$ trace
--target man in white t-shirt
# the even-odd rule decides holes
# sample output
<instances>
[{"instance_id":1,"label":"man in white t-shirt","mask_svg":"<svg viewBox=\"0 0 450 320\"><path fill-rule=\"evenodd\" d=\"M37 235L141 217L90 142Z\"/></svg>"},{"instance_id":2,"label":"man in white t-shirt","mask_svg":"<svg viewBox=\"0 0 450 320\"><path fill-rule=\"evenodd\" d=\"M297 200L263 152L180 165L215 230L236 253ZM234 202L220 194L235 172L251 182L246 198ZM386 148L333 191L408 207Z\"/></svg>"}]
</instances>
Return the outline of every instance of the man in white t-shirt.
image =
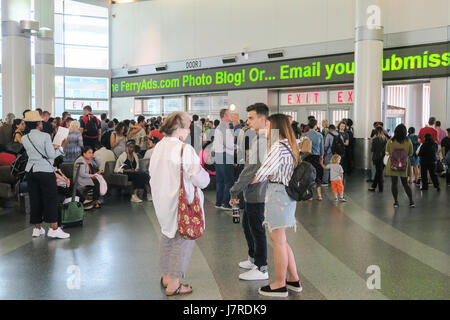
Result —
<instances>
[{"instance_id":1,"label":"man in white t-shirt","mask_svg":"<svg viewBox=\"0 0 450 320\"><path fill-rule=\"evenodd\" d=\"M94 154L97 161L100 164L99 168L103 173L105 169L105 165L107 161L116 161L116 158L113 152L105 147L99 144L96 145L96 150Z\"/></svg>"}]
</instances>

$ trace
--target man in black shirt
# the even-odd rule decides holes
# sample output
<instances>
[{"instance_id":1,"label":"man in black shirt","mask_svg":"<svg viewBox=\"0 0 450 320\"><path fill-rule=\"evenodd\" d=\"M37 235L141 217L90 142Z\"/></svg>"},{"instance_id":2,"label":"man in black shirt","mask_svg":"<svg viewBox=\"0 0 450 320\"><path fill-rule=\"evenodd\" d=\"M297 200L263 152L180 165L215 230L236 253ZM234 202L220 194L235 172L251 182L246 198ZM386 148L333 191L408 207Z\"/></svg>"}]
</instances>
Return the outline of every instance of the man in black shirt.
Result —
<instances>
[{"instance_id":1,"label":"man in black shirt","mask_svg":"<svg viewBox=\"0 0 450 320\"><path fill-rule=\"evenodd\" d=\"M42 118L42 123L43 127L42 132L46 132L46 133L50 134L51 137L54 132L54 129L50 121L49 122L50 117L50 113L47 111L42 112L42 110L38 108L39 109L36 109L40 114Z\"/></svg>"},{"instance_id":2,"label":"man in black shirt","mask_svg":"<svg viewBox=\"0 0 450 320\"><path fill-rule=\"evenodd\" d=\"M444 158L443 162L448 166L446 172L446 181L448 186L450 186L450 128L447 128L447 137L443 138L441 142L441 147L443 158Z\"/></svg>"}]
</instances>

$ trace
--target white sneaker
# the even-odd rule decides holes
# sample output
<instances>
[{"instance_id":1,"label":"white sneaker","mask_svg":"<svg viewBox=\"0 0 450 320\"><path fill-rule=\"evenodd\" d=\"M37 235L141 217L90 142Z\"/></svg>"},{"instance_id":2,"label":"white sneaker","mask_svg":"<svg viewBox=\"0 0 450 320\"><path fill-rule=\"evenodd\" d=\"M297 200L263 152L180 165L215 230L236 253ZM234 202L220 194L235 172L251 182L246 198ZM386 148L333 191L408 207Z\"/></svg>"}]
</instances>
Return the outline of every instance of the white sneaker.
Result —
<instances>
[{"instance_id":1,"label":"white sneaker","mask_svg":"<svg viewBox=\"0 0 450 320\"><path fill-rule=\"evenodd\" d=\"M131 202L140 203L144 201L140 199L137 195L133 194L131 197Z\"/></svg>"},{"instance_id":2,"label":"white sneaker","mask_svg":"<svg viewBox=\"0 0 450 320\"><path fill-rule=\"evenodd\" d=\"M45 235L46 232L44 228L41 227L40 229L36 228L33 229L32 237L38 237L42 235Z\"/></svg>"},{"instance_id":3,"label":"white sneaker","mask_svg":"<svg viewBox=\"0 0 450 320\"><path fill-rule=\"evenodd\" d=\"M267 271L265 272L261 272L256 265L253 269L239 275L239 279L244 280L249 280L247 281L256 280L267 280L269 279L269 275Z\"/></svg>"},{"instance_id":4,"label":"white sneaker","mask_svg":"<svg viewBox=\"0 0 450 320\"><path fill-rule=\"evenodd\" d=\"M51 228L49 229L47 235L49 236L47 237L56 238L65 239L70 237L70 234L64 232L59 226L58 229L54 230Z\"/></svg>"},{"instance_id":5,"label":"white sneaker","mask_svg":"<svg viewBox=\"0 0 450 320\"><path fill-rule=\"evenodd\" d=\"M149 192L147 195L147 201L152 201L152 196Z\"/></svg>"},{"instance_id":6,"label":"white sneaker","mask_svg":"<svg viewBox=\"0 0 450 320\"><path fill-rule=\"evenodd\" d=\"M247 260L245 261L243 261L239 263L239 267L241 268L250 270L254 268L255 266L251 261Z\"/></svg>"}]
</instances>

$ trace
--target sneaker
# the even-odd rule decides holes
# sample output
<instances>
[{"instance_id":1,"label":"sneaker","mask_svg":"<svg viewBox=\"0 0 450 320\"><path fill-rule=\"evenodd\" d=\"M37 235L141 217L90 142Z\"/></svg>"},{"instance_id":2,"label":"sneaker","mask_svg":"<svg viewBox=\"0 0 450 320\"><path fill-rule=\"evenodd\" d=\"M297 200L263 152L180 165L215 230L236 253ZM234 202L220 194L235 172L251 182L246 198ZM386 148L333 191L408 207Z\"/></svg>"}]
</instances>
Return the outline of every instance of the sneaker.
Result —
<instances>
[{"instance_id":1,"label":"sneaker","mask_svg":"<svg viewBox=\"0 0 450 320\"><path fill-rule=\"evenodd\" d=\"M321 185L322 187L326 187L330 184L322 182Z\"/></svg>"},{"instance_id":2,"label":"sneaker","mask_svg":"<svg viewBox=\"0 0 450 320\"><path fill-rule=\"evenodd\" d=\"M64 232L59 226L58 229L54 230L51 227L48 231L47 236L53 238L58 238L62 239L69 238L71 234Z\"/></svg>"},{"instance_id":3,"label":"sneaker","mask_svg":"<svg viewBox=\"0 0 450 320\"><path fill-rule=\"evenodd\" d=\"M268 271L263 272L259 270L257 266L254 267L254 268L250 270L239 275L239 279L244 280L250 281L253 280L268 280L269 278L269 276Z\"/></svg>"},{"instance_id":4,"label":"sneaker","mask_svg":"<svg viewBox=\"0 0 450 320\"><path fill-rule=\"evenodd\" d=\"M218 209L222 209L222 205L217 205L217 203L214 207Z\"/></svg>"},{"instance_id":5,"label":"sneaker","mask_svg":"<svg viewBox=\"0 0 450 320\"><path fill-rule=\"evenodd\" d=\"M227 210L231 211L232 209L232 207L228 205L229 206L223 205L220 207L222 210Z\"/></svg>"},{"instance_id":6,"label":"sneaker","mask_svg":"<svg viewBox=\"0 0 450 320\"><path fill-rule=\"evenodd\" d=\"M339 200L337 196L334 200L337 202L339 201Z\"/></svg>"},{"instance_id":7,"label":"sneaker","mask_svg":"<svg viewBox=\"0 0 450 320\"><path fill-rule=\"evenodd\" d=\"M343 197L342 197L338 200L342 202L347 202L347 200Z\"/></svg>"},{"instance_id":8,"label":"sneaker","mask_svg":"<svg viewBox=\"0 0 450 320\"><path fill-rule=\"evenodd\" d=\"M300 279L299 281L296 281L292 282L286 281L286 285L287 289L298 293L302 292L302 287Z\"/></svg>"},{"instance_id":9,"label":"sneaker","mask_svg":"<svg viewBox=\"0 0 450 320\"><path fill-rule=\"evenodd\" d=\"M394 208L398 208L399 207L399 203L398 202L394 202L394 206L393 204Z\"/></svg>"},{"instance_id":10,"label":"sneaker","mask_svg":"<svg viewBox=\"0 0 450 320\"><path fill-rule=\"evenodd\" d=\"M415 204L414 203L410 203L410 207L413 208L415 208Z\"/></svg>"},{"instance_id":11,"label":"sneaker","mask_svg":"<svg viewBox=\"0 0 450 320\"><path fill-rule=\"evenodd\" d=\"M271 289L269 284L267 286L259 288L258 290L259 294L264 295L262 296L277 297L282 297L280 298L288 297L288 291L286 287L287 286L276 289Z\"/></svg>"},{"instance_id":12,"label":"sneaker","mask_svg":"<svg viewBox=\"0 0 450 320\"><path fill-rule=\"evenodd\" d=\"M149 192L147 195L147 201L152 201L153 199L152 200L152 196Z\"/></svg>"},{"instance_id":13,"label":"sneaker","mask_svg":"<svg viewBox=\"0 0 450 320\"><path fill-rule=\"evenodd\" d=\"M140 199L137 195L133 194L131 197L131 201L130 199L131 202L140 203L144 201Z\"/></svg>"},{"instance_id":14,"label":"sneaker","mask_svg":"<svg viewBox=\"0 0 450 320\"><path fill-rule=\"evenodd\" d=\"M40 229L36 228L33 229L32 237L38 237L42 235L45 235L46 232L44 228L41 227Z\"/></svg>"},{"instance_id":15,"label":"sneaker","mask_svg":"<svg viewBox=\"0 0 450 320\"><path fill-rule=\"evenodd\" d=\"M247 260L245 261L239 262L239 267L241 268L250 270L254 268L255 266L251 261Z\"/></svg>"}]
</instances>

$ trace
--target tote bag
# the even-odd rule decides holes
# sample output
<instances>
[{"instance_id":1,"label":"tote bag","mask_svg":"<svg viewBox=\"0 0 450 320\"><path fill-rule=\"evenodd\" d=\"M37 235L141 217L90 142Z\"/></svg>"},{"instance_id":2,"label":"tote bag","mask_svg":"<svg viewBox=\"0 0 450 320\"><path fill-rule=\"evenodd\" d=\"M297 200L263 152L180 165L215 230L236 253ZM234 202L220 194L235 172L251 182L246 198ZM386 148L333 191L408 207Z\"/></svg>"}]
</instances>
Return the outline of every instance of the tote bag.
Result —
<instances>
[{"instance_id":1,"label":"tote bag","mask_svg":"<svg viewBox=\"0 0 450 320\"><path fill-rule=\"evenodd\" d=\"M183 177L183 159L184 143L181 149L181 158L180 181L179 197L178 202L178 232L180 236L188 240L194 240L199 238L203 234L204 230L204 225L203 214L200 201L197 190L197 187L195 187L194 194L194 199L190 206L187 200Z\"/></svg>"},{"instance_id":2,"label":"tote bag","mask_svg":"<svg viewBox=\"0 0 450 320\"><path fill-rule=\"evenodd\" d=\"M102 175L96 174L97 181L99 182L100 186L100 195L103 196L107 193L107 184L105 180Z\"/></svg>"}]
</instances>

